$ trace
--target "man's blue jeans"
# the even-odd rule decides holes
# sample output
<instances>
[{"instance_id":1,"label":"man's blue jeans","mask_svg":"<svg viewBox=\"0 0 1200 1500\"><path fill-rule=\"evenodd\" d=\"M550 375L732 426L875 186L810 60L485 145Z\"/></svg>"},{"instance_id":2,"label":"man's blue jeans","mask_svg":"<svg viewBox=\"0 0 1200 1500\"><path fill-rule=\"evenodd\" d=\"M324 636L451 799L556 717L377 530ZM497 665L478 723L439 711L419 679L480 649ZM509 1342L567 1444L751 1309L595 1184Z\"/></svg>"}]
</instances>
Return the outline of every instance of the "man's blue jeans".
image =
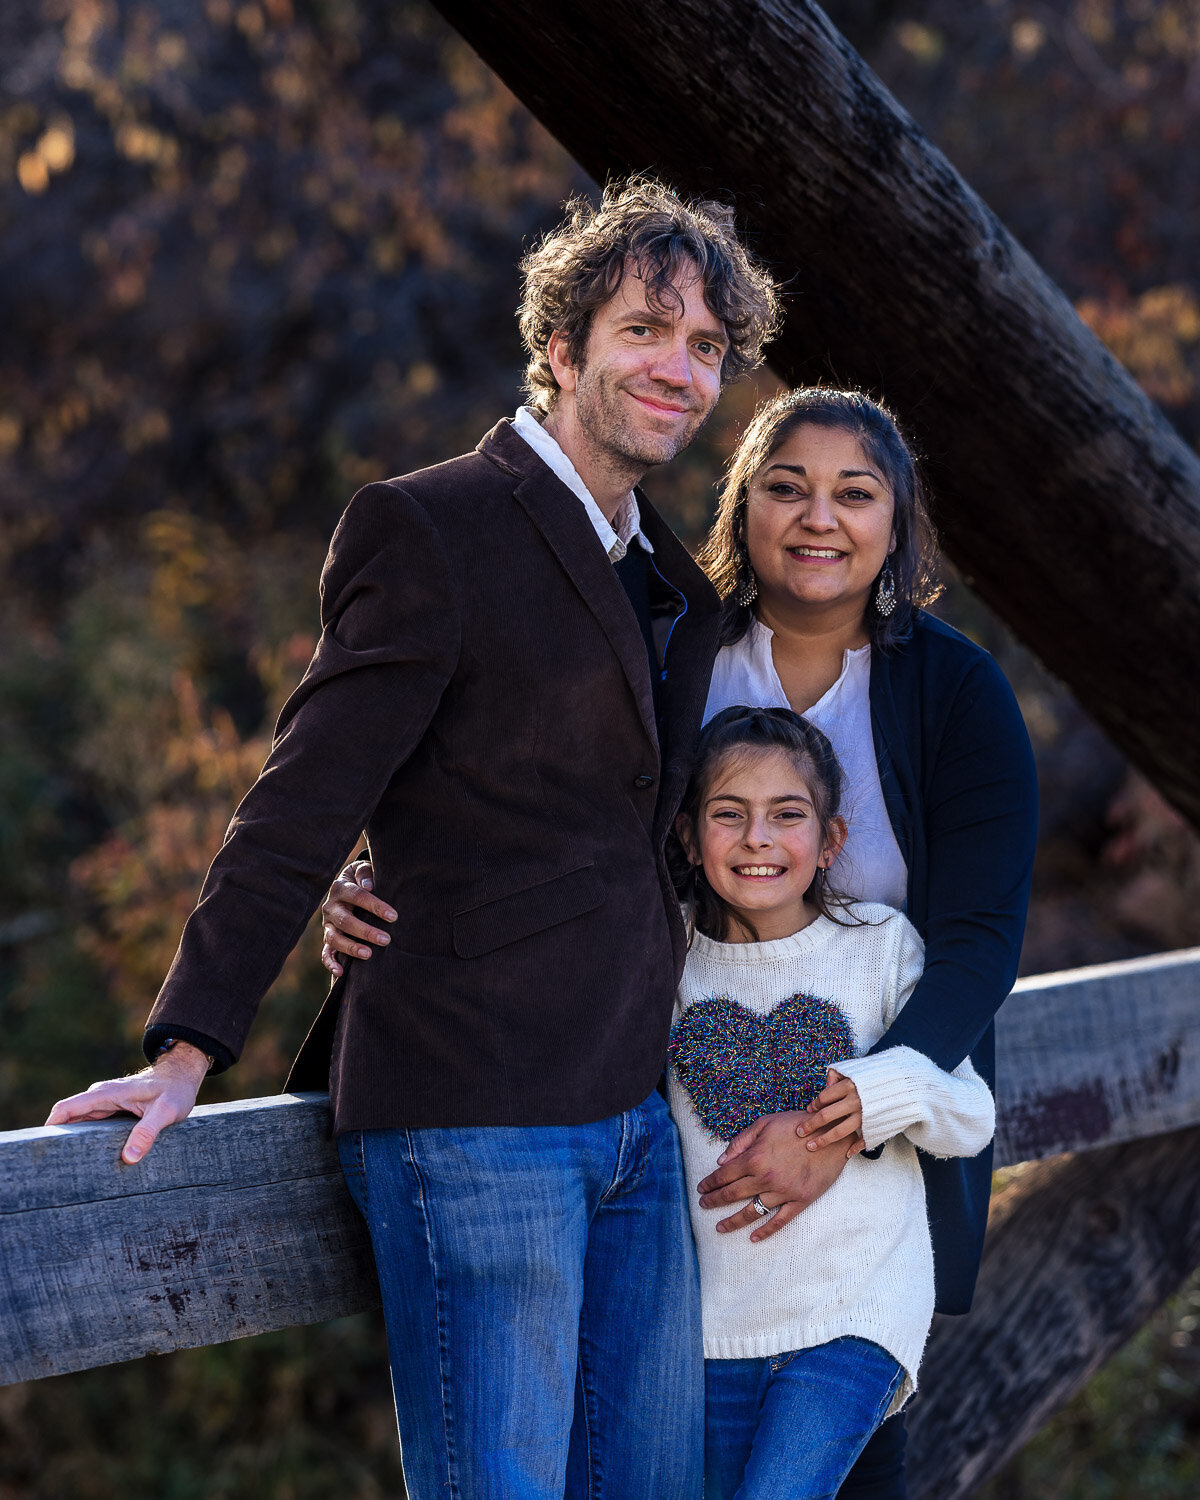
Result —
<instances>
[{"instance_id":1,"label":"man's blue jeans","mask_svg":"<svg viewBox=\"0 0 1200 1500\"><path fill-rule=\"evenodd\" d=\"M831 1500L873 1431L880 1425L902 1380L903 1370L892 1356L873 1342L847 1336L815 1347L753 1360L706 1360L706 1425L705 1500Z\"/></svg>"},{"instance_id":2,"label":"man's blue jeans","mask_svg":"<svg viewBox=\"0 0 1200 1500\"><path fill-rule=\"evenodd\" d=\"M338 1137L346 1181L370 1229L382 1293L406 1484L413 1500L692 1500L701 1494L703 1383L698 1282L676 1133L663 1098L654 1093L643 1105L601 1122L567 1127L497 1127L352 1131Z\"/></svg>"}]
</instances>

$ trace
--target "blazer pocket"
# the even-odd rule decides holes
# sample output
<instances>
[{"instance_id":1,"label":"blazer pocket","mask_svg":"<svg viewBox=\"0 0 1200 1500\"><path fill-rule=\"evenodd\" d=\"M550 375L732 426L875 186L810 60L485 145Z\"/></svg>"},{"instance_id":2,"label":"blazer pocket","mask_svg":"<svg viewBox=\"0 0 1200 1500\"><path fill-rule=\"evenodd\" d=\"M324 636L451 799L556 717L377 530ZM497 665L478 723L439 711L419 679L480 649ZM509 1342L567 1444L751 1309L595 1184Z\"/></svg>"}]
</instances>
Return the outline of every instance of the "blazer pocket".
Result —
<instances>
[{"instance_id":1,"label":"blazer pocket","mask_svg":"<svg viewBox=\"0 0 1200 1500\"><path fill-rule=\"evenodd\" d=\"M452 921L454 951L461 958L473 958L555 926L603 905L604 891L593 866L589 864L552 879L454 914Z\"/></svg>"}]
</instances>

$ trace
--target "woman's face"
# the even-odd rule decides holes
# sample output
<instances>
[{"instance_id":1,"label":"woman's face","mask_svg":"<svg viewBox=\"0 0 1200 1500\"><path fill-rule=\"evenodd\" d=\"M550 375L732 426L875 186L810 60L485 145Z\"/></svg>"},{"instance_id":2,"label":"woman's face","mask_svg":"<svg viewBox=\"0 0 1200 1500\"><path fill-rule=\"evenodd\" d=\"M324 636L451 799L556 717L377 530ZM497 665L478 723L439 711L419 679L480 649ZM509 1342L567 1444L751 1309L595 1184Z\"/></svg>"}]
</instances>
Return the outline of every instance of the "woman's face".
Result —
<instances>
[{"instance_id":1,"label":"woman's face","mask_svg":"<svg viewBox=\"0 0 1200 1500\"><path fill-rule=\"evenodd\" d=\"M790 612L797 606L827 613L831 608L857 621L865 616L873 584L894 544L892 491L881 470L869 460L856 437L843 430L806 424L794 429L750 481L746 502L744 537L764 610Z\"/></svg>"}]
</instances>

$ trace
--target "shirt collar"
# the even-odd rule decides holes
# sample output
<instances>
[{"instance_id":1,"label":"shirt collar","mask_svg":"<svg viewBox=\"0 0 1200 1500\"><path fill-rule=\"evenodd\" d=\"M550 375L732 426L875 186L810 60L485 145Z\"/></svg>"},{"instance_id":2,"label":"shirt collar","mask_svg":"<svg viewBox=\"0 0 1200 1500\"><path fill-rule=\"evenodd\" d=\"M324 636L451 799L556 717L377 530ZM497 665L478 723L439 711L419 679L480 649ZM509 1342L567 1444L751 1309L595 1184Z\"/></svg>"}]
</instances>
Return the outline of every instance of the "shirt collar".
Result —
<instances>
[{"instance_id":1,"label":"shirt collar","mask_svg":"<svg viewBox=\"0 0 1200 1500\"><path fill-rule=\"evenodd\" d=\"M512 421L513 428L582 503L591 524L611 561L615 563L623 559L635 538L647 552L653 553L653 546L640 527L640 515L636 498L631 491L621 503L610 525L571 462L555 439L548 433L531 407L521 406Z\"/></svg>"}]
</instances>

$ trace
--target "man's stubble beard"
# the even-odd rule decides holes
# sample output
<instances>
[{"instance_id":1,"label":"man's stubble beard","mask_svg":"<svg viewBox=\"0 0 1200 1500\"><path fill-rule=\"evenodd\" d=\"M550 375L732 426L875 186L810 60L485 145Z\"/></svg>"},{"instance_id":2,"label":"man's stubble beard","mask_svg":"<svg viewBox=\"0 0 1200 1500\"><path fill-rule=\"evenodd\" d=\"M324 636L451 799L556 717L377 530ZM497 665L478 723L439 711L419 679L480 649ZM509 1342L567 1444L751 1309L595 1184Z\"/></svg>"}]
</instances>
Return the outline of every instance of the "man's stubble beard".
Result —
<instances>
[{"instance_id":1,"label":"man's stubble beard","mask_svg":"<svg viewBox=\"0 0 1200 1500\"><path fill-rule=\"evenodd\" d=\"M598 456L607 460L607 468L629 472L633 484L649 469L669 462L691 444L715 407L697 418L692 425L676 436L665 434L660 438L637 428L628 413L621 408L622 389L601 379L587 380L582 371L576 394L576 413L580 428Z\"/></svg>"}]
</instances>

